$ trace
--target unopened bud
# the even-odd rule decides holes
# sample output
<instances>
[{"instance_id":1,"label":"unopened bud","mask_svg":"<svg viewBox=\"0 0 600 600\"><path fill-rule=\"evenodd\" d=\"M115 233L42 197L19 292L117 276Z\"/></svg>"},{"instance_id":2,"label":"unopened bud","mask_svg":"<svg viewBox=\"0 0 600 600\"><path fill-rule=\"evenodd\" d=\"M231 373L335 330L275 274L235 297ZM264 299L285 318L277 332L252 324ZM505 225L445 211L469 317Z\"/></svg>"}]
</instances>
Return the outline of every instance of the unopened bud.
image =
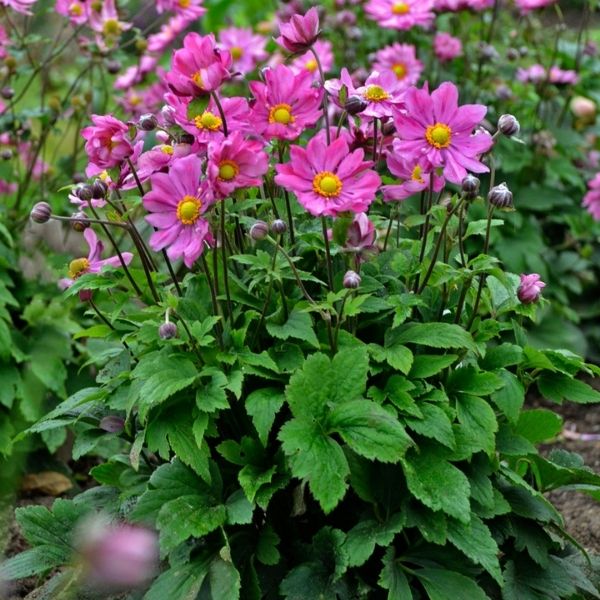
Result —
<instances>
[{"instance_id":1,"label":"unopened bud","mask_svg":"<svg viewBox=\"0 0 600 600\"><path fill-rule=\"evenodd\" d=\"M88 289L82 289L84 290L80 290L78 295L81 302L89 302L92 298L92 291Z\"/></svg>"},{"instance_id":2,"label":"unopened bud","mask_svg":"<svg viewBox=\"0 0 600 600\"><path fill-rule=\"evenodd\" d=\"M17 59L13 56L9 55L4 58L4 63L7 68L12 71L16 68L17 64Z\"/></svg>"},{"instance_id":3,"label":"unopened bud","mask_svg":"<svg viewBox=\"0 0 600 600\"><path fill-rule=\"evenodd\" d=\"M195 138L192 134L186 133L182 133L179 137L179 143L184 144L188 144L190 145L194 143L195 139Z\"/></svg>"},{"instance_id":4,"label":"unopened bud","mask_svg":"<svg viewBox=\"0 0 600 600\"><path fill-rule=\"evenodd\" d=\"M520 130L520 124L518 120L512 115L508 114L504 114L499 118L498 125L498 129L504 136L511 137L518 134Z\"/></svg>"},{"instance_id":5,"label":"unopened bud","mask_svg":"<svg viewBox=\"0 0 600 600\"><path fill-rule=\"evenodd\" d=\"M177 336L177 327L174 323L168 322L164 322L159 328L159 337L164 340L172 339Z\"/></svg>"},{"instance_id":6,"label":"unopened bud","mask_svg":"<svg viewBox=\"0 0 600 600\"><path fill-rule=\"evenodd\" d=\"M393 135L396 131L396 127L393 121L389 120L390 121L387 121L381 125L381 131L384 136L388 136Z\"/></svg>"},{"instance_id":7,"label":"unopened bud","mask_svg":"<svg viewBox=\"0 0 600 600\"><path fill-rule=\"evenodd\" d=\"M161 118L165 125L170 126L175 125L175 117L174 119L175 109L167 104L161 108L160 114L161 112Z\"/></svg>"},{"instance_id":8,"label":"unopened bud","mask_svg":"<svg viewBox=\"0 0 600 600\"><path fill-rule=\"evenodd\" d=\"M109 60L106 62L106 66L107 70L110 74L116 74L120 71L122 66L120 61L113 59L114 60Z\"/></svg>"},{"instance_id":9,"label":"unopened bud","mask_svg":"<svg viewBox=\"0 0 600 600\"><path fill-rule=\"evenodd\" d=\"M513 62L519 59L520 55L519 51L515 48L509 48L507 51L507 59L512 62Z\"/></svg>"},{"instance_id":10,"label":"unopened bud","mask_svg":"<svg viewBox=\"0 0 600 600\"><path fill-rule=\"evenodd\" d=\"M73 182L77 184L85 182L86 178L85 174L81 173L74 173L73 176Z\"/></svg>"},{"instance_id":11,"label":"unopened bud","mask_svg":"<svg viewBox=\"0 0 600 600\"><path fill-rule=\"evenodd\" d=\"M93 191L92 186L86 184L78 186L75 190L75 194L81 201L87 202L92 199L93 195Z\"/></svg>"},{"instance_id":12,"label":"unopened bud","mask_svg":"<svg viewBox=\"0 0 600 600\"><path fill-rule=\"evenodd\" d=\"M286 232L287 230L287 225L284 220L279 219L275 219L271 224L271 231L275 234L280 235Z\"/></svg>"},{"instance_id":13,"label":"unopened bud","mask_svg":"<svg viewBox=\"0 0 600 600\"><path fill-rule=\"evenodd\" d=\"M349 289L356 289L360 286L361 282L361 278L359 274L354 271L350 270L345 273L343 280L343 284L344 288Z\"/></svg>"},{"instance_id":14,"label":"unopened bud","mask_svg":"<svg viewBox=\"0 0 600 600\"><path fill-rule=\"evenodd\" d=\"M93 183L91 187L92 191L92 198L97 199L101 199L105 198L108 190L108 187L106 183L100 179L96 179Z\"/></svg>"},{"instance_id":15,"label":"unopened bud","mask_svg":"<svg viewBox=\"0 0 600 600\"><path fill-rule=\"evenodd\" d=\"M41 224L45 223L49 221L52 214L52 210L50 205L46 202L37 202L31 211L30 216L33 221Z\"/></svg>"},{"instance_id":16,"label":"unopened bud","mask_svg":"<svg viewBox=\"0 0 600 600\"><path fill-rule=\"evenodd\" d=\"M82 212L73 213L72 218L71 225L74 231L81 232L85 231L89 226L90 228L90 223L87 219L87 215Z\"/></svg>"},{"instance_id":17,"label":"unopened bud","mask_svg":"<svg viewBox=\"0 0 600 600\"><path fill-rule=\"evenodd\" d=\"M4 160L9 160L13 157L13 153L11 149L5 149L0 153L0 157Z\"/></svg>"},{"instance_id":18,"label":"unopened bud","mask_svg":"<svg viewBox=\"0 0 600 600\"><path fill-rule=\"evenodd\" d=\"M480 189L480 179L469 173L463 180L461 186L462 192L465 198L471 199L476 198L478 194Z\"/></svg>"},{"instance_id":19,"label":"unopened bud","mask_svg":"<svg viewBox=\"0 0 600 600\"><path fill-rule=\"evenodd\" d=\"M122 432L124 428L125 420L121 417L114 415L110 415L101 419L99 424L99 428L109 433L117 433Z\"/></svg>"},{"instance_id":20,"label":"unopened bud","mask_svg":"<svg viewBox=\"0 0 600 600\"><path fill-rule=\"evenodd\" d=\"M269 234L269 229L268 224L262 221L258 221L252 225L250 231L250 235L253 240L262 240Z\"/></svg>"},{"instance_id":21,"label":"unopened bud","mask_svg":"<svg viewBox=\"0 0 600 600\"><path fill-rule=\"evenodd\" d=\"M349 115L356 115L362 112L366 109L368 105L367 101L363 98L359 96L354 95L349 97L345 103L344 108Z\"/></svg>"},{"instance_id":22,"label":"unopened bud","mask_svg":"<svg viewBox=\"0 0 600 600\"><path fill-rule=\"evenodd\" d=\"M158 123L157 118L152 114L148 113L143 115L139 118L138 124L139 128L145 131L152 131L157 128Z\"/></svg>"},{"instance_id":23,"label":"unopened bud","mask_svg":"<svg viewBox=\"0 0 600 600\"><path fill-rule=\"evenodd\" d=\"M509 210L513 208L513 195L505 183L499 185L492 188L488 195L488 200L491 205L501 209L507 209Z\"/></svg>"},{"instance_id":24,"label":"unopened bud","mask_svg":"<svg viewBox=\"0 0 600 600\"><path fill-rule=\"evenodd\" d=\"M14 88L13 88L9 86L5 86L0 90L0 94L4 99L8 100L12 99L15 93Z\"/></svg>"}]
</instances>

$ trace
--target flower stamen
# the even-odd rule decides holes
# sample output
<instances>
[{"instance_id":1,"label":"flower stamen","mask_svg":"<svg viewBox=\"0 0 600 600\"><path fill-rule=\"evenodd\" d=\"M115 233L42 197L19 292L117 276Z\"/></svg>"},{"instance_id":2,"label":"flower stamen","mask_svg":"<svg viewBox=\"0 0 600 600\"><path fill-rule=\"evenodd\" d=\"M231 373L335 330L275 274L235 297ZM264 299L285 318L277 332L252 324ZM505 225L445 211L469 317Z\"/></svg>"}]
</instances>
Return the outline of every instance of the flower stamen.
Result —
<instances>
[{"instance_id":1,"label":"flower stamen","mask_svg":"<svg viewBox=\"0 0 600 600\"><path fill-rule=\"evenodd\" d=\"M392 6L392 13L395 15L402 15L406 14L410 11L410 7L408 3L406 2L395 2Z\"/></svg>"},{"instance_id":2,"label":"flower stamen","mask_svg":"<svg viewBox=\"0 0 600 600\"><path fill-rule=\"evenodd\" d=\"M397 63L392 66L392 70L396 75L399 80L401 80L405 78L407 74L407 68L405 64L403 63Z\"/></svg>"},{"instance_id":3,"label":"flower stamen","mask_svg":"<svg viewBox=\"0 0 600 600\"><path fill-rule=\"evenodd\" d=\"M222 120L220 117L209 111L206 111L200 115L194 117L194 122L195 126L199 129L207 129L211 131L217 131L222 125Z\"/></svg>"},{"instance_id":4,"label":"flower stamen","mask_svg":"<svg viewBox=\"0 0 600 600\"><path fill-rule=\"evenodd\" d=\"M219 163L219 179L223 181L230 181L234 179L238 175L239 171L239 167L234 161L228 160L224 160Z\"/></svg>"},{"instance_id":5,"label":"flower stamen","mask_svg":"<svg viewBox=\"0 0 600 600\"><path fill-rule=\"evenodd\" d=\"M84 274L89 270L90 264L88 258L79 258L72 261L69 265L69 269L68 274L70 279L75 279Z\"/></svg>"},{"instance_id":6,"label":"flower stamen","mask_svg":"<svg viewBox=\"0 0 600 600\"><path fill-rule=\"evenodd\" d=\"M364 98L371 102L380 102L388 99L389 95L381 86L377 85L369 85L364 93Z\"/></svg>"},{"instance_id":7,"label":"flower stamen","mask_svg":"<svg viewBox=\"0 0 600 600\"><path fill-rule=\"evenodd\" d=\"M202 206L202 203L199 198L189 195L185 195L182 200L178 203L176 211L177 217L182 224L187 225L193 225L199 217Z\"/></svg>"},{"instance_id":8,"label":"flower stamen","mask_svg":"<svg viewBox=\"0 0 600 600\"><path fill-rule=\"evenodd\" d=\"M313 191L321 196L329 198L339 196L343 188L343 183L337 175L328 171L323 171L316 175L313 180Z\"/></svg>"},{"instance_id":9,"label":"flower stamen","mask_svg":"<svg viewBox=\"0 0 600 600\"><path fill-rule=\"evenodd\" d=\"M451 144L452 132L451 128L447 125L439 122L428 127L425 134L427 141L430 145L438 149L448 148Z\"/></svg>"},{"instance_id":10,"label":"flower stamen","mask_svg":"<svg viewBox=\"0 0 600 600\"><path fill-rule=\"evenodd\" d=\"M269 116L269 123L278 123L283 125L287 125L294 122L295 118L292 113L292 107L288 104L282 103L274 106L270 109Z\"/></svg>"},{"instance_id":11,"label":"flower stamen","mask_svg":"<svg viewBox=\"0 0 600 600\"><path fill-rule=\"evenodd\" d=\"M416 165L413 170L411 176L412 180L421 184L425 184L425 180L422 176L422 168L420 165Z\"/></svg>"}]
</instances>

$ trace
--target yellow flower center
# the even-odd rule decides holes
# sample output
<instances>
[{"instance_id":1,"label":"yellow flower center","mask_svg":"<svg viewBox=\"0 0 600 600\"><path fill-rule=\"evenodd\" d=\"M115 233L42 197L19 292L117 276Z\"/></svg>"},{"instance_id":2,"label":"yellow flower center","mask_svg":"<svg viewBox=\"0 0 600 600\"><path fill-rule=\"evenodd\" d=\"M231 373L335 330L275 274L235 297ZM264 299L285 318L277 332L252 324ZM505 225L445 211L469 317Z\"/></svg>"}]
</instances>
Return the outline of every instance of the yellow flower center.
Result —
<instances>
[{"instance_id":1,"label":"yellow flower center","mask_svg":"<svg viewBox=\"0 0 600 600\"><path fill-rule=\"evenodd\" d=\"M410 11L410 7L408 3L404 2L395 2L392 6L392 13L396 15L402 15L406 14Z\"/></svg>"},{"instance_id":2,"label":"yellow flower center","mask_svg":"<svg viewBox=\"0 0 600 600\"><path fill-rule=\"evenodd\" d=\"M338 196L342 190L343 184L339 177L335 174L328 171L317 173L313 180L313 191L318 194L327 198Z\"/></svg>"},{"instance_id":3,"label":"yellow flower center","mask_svg":"<svg viewBox=\"0 0 600 600\"><path fill-rule=\"evenodd\" d=\"M202 115L196 116L194 119L194 123L198 129L207 129L211 131L216 131L221 127L222 123L221 118L209 111L205 111Z\"/></svg>"},{"instance_id":4,"label":"yellow flower center","mask_svg":"<svg viewBox=\"0 0 600 600\"><path fill-rule=\"evenodd\" d=\"M229 160L223 160L219 165L219 179L226 181L230 181L236 177L239 173L239 169L238 165L234 162Z\"/></svg>"},{"instance_id":5,"label":"yellow flower center","mask_svg":"<svg viewBox=\"0 0 600 600\"><path fill-rule=\"evenodd\" d=\"M309 59L305 64L305 68L312 73L316 71L318 67L317 63L315 59Z\"/></svg>"},{"instance_id":6,"label":"yellow flower center","mask_svg":"<svg viewBox=\"0 0 600 600\"><path fill-rule=\"evenodd\" d=\"M80 2L73 2L69 7L68 11L70 15L77 16L77 17L82 15L83 14L83 10L82 5Z\"/></svg>"},{"instance_id":7,"label":"yellow flower center","mask_svg":"<svg viewBox=\"0 0 600 600\"><path fill-rule=\"evenodd\" d=\"M184 9L188 8L190 6L191 0L179 0L179 6Z\"/></svg>"},{"instance_id":8,"label":"yellow flower center","mask_svg":"<svg viewBox=\"0 0 600 600\"><path fill-rule=\"evenodd\" d=\"M107 170L103 170L98 176L102 181L107 182L110 180L110 176Z\"/></svg>"},{"instance_id":9,"label":"yellow flower center","mask_svg":"<svg viewBox=\"0 0 600 600\"><path fill-rule=\"evenodd\" d=\"M452 130L448 125L441 123L436 123L436 124L428 127L426 131L426 138L429 144L434 147L440 149L446 148L450 146L452 134Z\"/></svg>"},{"instance_id":10,"label":"yellow flower center","mask_svg":"<svg viewBox=\"0 0 600 600\"><path fill-rule=\"evenodd\" d=\"M243 53L244 53L242 48L238 46L235 46L230 49L231 56L234 60L238 60L243 57Z\"/></svg>"},{"instance_id":11,"label":"yellow flower center","mask_svg":"<svg viewBox=\"0 0 600 600\"><path fill-rule=\"evenodd\" d=\"M75 279L86 272L87 272L90 266L89 260L86 258L79 258L72 261L69 265L69 269L68 274L71 279Z\"/></svg>"},{"instance_id":12,"label":"yellow flower center","mask_svg":"<svg viewBox=\"0 0 600 600\"><path fill-rule=\"evenodd\" d=\"M411 175L411 179L421 184L422 184L426 183L422 176L422 167L418 164L413 170Z\"/></svg>"},{"instance_id":13,"label":"yellow flower center","mask_svg":"<svg viewBox=\"0 0 600 600\"><path fill-rule=\"evenodd\" d=\"M294 122L296 120L292 114L292 107L288 104L278 104L270 109L269 118L269 123L277 123L287 125Z\"/></svg>"},{"instance_id":14,"label":"yellow flower center","mask_svg":"<svg viewBox=\"0 0 600 600\"><path fill-rule=\"evenodd\" d=\"M96 0L91 3L91 7L94 12L100 12L102 9L102 1L100 0Z\"/></svg>"},{"instance_id":15,"label":"yellow flower center","mask_svg":"<svg viewBox=\"0 0 600 600\"><path fill-rule=\"evenodd\" d=\"M393 71L396 75L399 80L401 80L405 78L407 74L407 68L405 64L403 63L397 63L393 65L392 69Z\"/></svg>"},{"instance_id":16,"label":"yellow flower center","mask_svg":"<svg viewBox=\"0 0 600 600\"><path fill-rule=\"evenodd\" d=\"M135 94L131 94L129 97L129 102L132 106L136 106L140 104L141 102L141 98L139 95Z\"/></svg>"},{"instance_id":17,"label":"yellow flower center","mask_svg":"<svg viewBox=\"0 0 600 600\"><path fill-rule=\"evenodd\" d=\"M107 19L103 25L103 32L105 36L118 36L120 32L120 25L117 19Z\"/></svg>"},{"instance_id":18,"label":"yellow flower center","mask_svg":"<svg viewBox=\"0 0 600 600\"><path fill-rule=\"evenodd\" d=\"M160 150L165 154L169 155L173 155L174 151L173 147L171 145L165 144L160 146Z\"/></svg>"},{"instance_id":19,"label":"yellow flower center","mask_svg":"<svg viewBox=\"0 0 600 600\"><path fill-rule=\"evenodd\" d=\"M177 212L177 218L185 225L193 225L199 217L202 204L198 198L190 195L185 195L183 199L178 204L176 214Z\"/></svg>"},{"instance_id":20,"label":"yellow flower center","mask_svg":"<svg viewBox=\"0 0 600 600\"><path fill-rule=\"evenodd\" d=\"M364 93L364 97L368 100L372 102L380 102L385 100L389 98L389 94L379 85L369 85Z\"/></svg>"},{"instance_id":21,"label":"yellow flower center","mask_svg":"<svg viewBox=\"0 0 600 600\"><path fill-rule=\"evenodd\" d=\"M202 76L200 72L200 70L192 75L192 79L197 86L202 88L203 87Z\"/></svg>"}]
</instances>

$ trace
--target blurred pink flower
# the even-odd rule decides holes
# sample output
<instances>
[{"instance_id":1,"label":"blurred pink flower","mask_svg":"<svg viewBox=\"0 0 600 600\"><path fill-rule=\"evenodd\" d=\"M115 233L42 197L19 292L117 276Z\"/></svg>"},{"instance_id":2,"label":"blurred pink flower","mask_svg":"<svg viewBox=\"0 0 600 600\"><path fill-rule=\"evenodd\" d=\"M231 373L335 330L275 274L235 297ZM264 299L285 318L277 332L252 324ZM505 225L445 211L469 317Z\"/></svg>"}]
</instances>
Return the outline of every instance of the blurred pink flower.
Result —
<instances>
[{"instance_id":1,"label":"blurred pink flower","mask_svg":"<svg viewBox=\"0 0 600 600\"><path fill-rule=\"evenodd\" d=\"M519 300L524 304L529 304L537 302L541 295L543 289L546 285L541 279L540 275L536 274L522 274L520 277L520 284L517 293Z\"/></svg>"},{"instance_id":2,"label":"blurred pink flower","mask_svg":"<svg viewBox=\"0 0 600 600\"><path fill-rule=\"evenodd\" d=\"M457 57L462 55L463 52L461 40L445 32L438 32L434 38L433 46L436 57L442 62L446 62L452 60Z\"/></svg>"},{"instance_id":3,"label":"blurred pink flower","mask_svg":"<svg viewBox=\"0 0 600 600\"><path fill-rule=\"evenodd\" d=\"M534 10L548 6L555 3L557 0L515 0L515 4L520 10L521 14L526 14Z\"/></svg>"},{"instance_id":4,"label":"blurred pink flower","mask_svg":"<svg viewBox=\"0 0 600 600\"><path fill-rule=\"evenodd\" d=\"M389 70L393 71L405 89L417 83L423 71L423 63L416 58L416 50L415 45L394 43L379 50L376 54L373 69L378 71Z\"/></svg>"},{"instance_id":5,"label":"blurred pink flower","mask_svg":"<svg viewBox=\"0 0 600 600\"><path fill-rule=\"evenodd\" d=\"M303 15L298 14L292 15L288 23L280 23L280 35L276 40L277 43L293 54L307 51L315 42L319 34L319 17L316 7L312 7Z\"/></svg>"},{"instance_id":6,"label":"blurred pink flower","mask_svg":"<svg viewBox=\"0 0 600 600\"><path fill-rule=\"evenodd\" d=\"M158 13L169 11L190 20L198 19L206 13L207 9L202 6L204 0L156 0L156 8Z\"/></svg>"},{"instance_id":7,"label":"blurred pink flower","mask_svg":"<svg viewBox=\"0 0 600 600\"><path fill-rule=\"evenodd\" d=\"M81 25L87 22L90 14L89 3L83 2L80 0L56 0L55 9L58 14L69 18L70 22L76 25Z\"/></svg>"},{"instance_id":8,"label":"blurred pink flower","mask_svg":"<svg viewBox=\"0 0 600 600\"><path fill-rule=\"evenodd\" d=\"M597 173L593 179L588 184L589 191L588 191L583 200L583 205L596 221L600 221L600 173Z\"/></svg>"},{"instance_id":9,"label":"blurred pink flower","mask_svg":"<svg viewBox=\"0 0 600 600\"><path fill-rule=\"evenodd\" d=\"M291 62L290 67L296 74L304 71L308 71L312 74L313 80L320 81L320 76L317 63L311 51L306 53L296 58ZM318 40L314 43L314 49L319 57L323 71L326 75L332 69L334 62L333 48L331 42Z\"/></svg>"},{"instance_id":10,"label":"blurred pink flower","mask_svg":"<svg viewBox=\"0 0 600 600\"><path fill-rule=\"evenodd\" d=\"M230 27L221 30L219 33L219 47L230 52L232 59L232 69L244 75L254 70L258 64L266 60L269 54L265 51L266 40L263 36L253 33L252 28L244 28Z\"/></svg>"},{"instance_id":11,"label":"blurred pink flower","mask_svg":"<svg viewBox=\"0 0 600 600\"><path fill-rule=\"evenodd\" d=\"M91 115L93 125L82 129L81 134L86 141L85 149L89 159L88 171L90 176L99 172L119 165L133 153L133 147L128 136L129 129L127 125L111 115Z\"/></svg>"},{"instance_id":12,"label":"blurred pink flower","mask_svg":"<svg viewBox=\"0 0 600 600\"><path fill-rule=\"evenodd\" d=\"M370 19L376 21L381 27L390 29L405 30L410 29L416 26L427 28L432 24L435 18L434 10L434 0L407 0L403 1L391 0L369 0L365 6L365 12Z\"/></svg>"},{"instance_id":13,"label":"blurred pink flower","mask_svg":"<svg viewBox=\"0 0 600 600\"><path fill-rule=\"evenodd\" d=\"M0 0L0 5L10 8L18 12L27 15L32 15L31 9L36 0Z\"/></svg>"}]
</instances>

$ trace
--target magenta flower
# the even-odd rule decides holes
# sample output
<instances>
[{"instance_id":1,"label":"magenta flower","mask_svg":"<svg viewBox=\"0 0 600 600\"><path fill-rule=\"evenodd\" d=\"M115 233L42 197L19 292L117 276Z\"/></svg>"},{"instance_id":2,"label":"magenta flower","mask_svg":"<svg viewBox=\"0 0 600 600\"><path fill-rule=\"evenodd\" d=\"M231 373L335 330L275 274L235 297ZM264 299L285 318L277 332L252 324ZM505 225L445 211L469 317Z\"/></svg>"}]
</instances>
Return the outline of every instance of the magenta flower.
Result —
<instances>
[{"instance_id":1,"label":"magenta flower","mask_svg":"<svg viewBox=\"0 0 600 600\"><path fill-rule=\"evenodd\" d=\"M516 75L518 80L524 83L531 83L538 84L546 80L547 77L546 70L541 64L535 64L527 68L519 68Z\"/></svg>"},{"instance_id":2,"label":"magenta flower","mask_svg":"<svg viewBox=\"0 0 600 600\"><path fill-rule=\"evenodd\" d=\"M435 15L433 11L434 5L434 0L407 0L403 1L391 0L369 0L365 6L365 12L370 19L375 21L383 28L402 30L407 30L417 26L425 28L429 27L435 19Z\"/></svg>"},{"instance_id":3,"label":"magenta flower","mask_svg":"<svg viewBox=\"0 0 600 600\"><path fill-rule=\"evenodd\" d=\"M400 149L401 144L400 140L396 139L393 146L393 152L388 154L387 159L387 164L390 171L393 175L402 180L400 184L394 185L386 185L382 187L383 195L386 202L404 200L415 194L423 191L429 189L431 182L431 177L433 174L433 188L436 193L442 190L445 184L444 178L436 174L434 169L428 172L417 162L410 162L404 158Z\"/></svg>"},{"instance_id":4,"label":"magenta flower","mask_svg":"<svg viewBox=\"0 0 600 600\"><path fill-rule=\"evenodd\" d=\"M70 22L76 25L83 25L87 20L90 13L88 4L79 0L56 0L55 9L58 14L69 18Z\"/></svg>"},{"instance_id":5,"label":"magenta flower","mask_svg":"<svg viewBox=\"0 0 600 600\"><path fill-rule=\"evenodd\" d=\"M145 219L158 230L150 237L150 245L155 252L167 248L168 258L175 259L181 258L189 269L203 252L205 242L212 243L212 238L208 222L201 217L214 201L206 185L200 185L201 167L201 160L193 154L172 162L168 173L156 173L151 178L152 190L143 197L144 207L151 213Z\"/></svg>"},{"instance_id":6,"label":"magenta flower","mask_svg":"<svg viewBox=\"0 0 600 600\"><path fill-rule=\"evenodd\" d=\"M309 140L306 149L299 146L291 146L290 151L290 163L276 165L277 175L275 179L277 184L296 194L299 202L312 216L335 216L345 212L365 212L374 199L381 182L379 175L369 168L373 163L364 161L364 152L360 149L350 153L347 142L342 138L337 139L328 146L321 135Z\"/></svg>"},{"instance_id":7,"label":"magenta flower","mask_svg":"<svg viewBox=\"0 0 600 600\"><path fill-rule=\"evenodd\" d=\"M597 173L593 179L588 184L589 190L583 200L583 205L596 221L600 221L600 173Z\"/></svg>"},{"instance_id":8,"label":"magenta flower","mask_svg":"<svg viewBox=\"0 0 600 600\"><path fill-rule=\"evenodd\" d=\"M463 50L461 40L445 32L440 32L435 35L433 45L436 57L442 62L447 62L462 55Z\"/></svg>"},{"instance_id":9,"label":"magenta flower","mask_svg":"<svg viewBox=\"0 0 600 600\"><path fill-rule=\"evenodd\" d=\"M542 290L546 287L545 283L541 281L540 275L536 274L522 274L520 277L520 284L517 293L519 300L524 304L529 304L537 302L541 296Z\"/></svg>"},{"instance_id":10,"label":"magenta flower","mask_svg":"<svg viewBox=\"0 0 600 600\"><path fill-rule=\"evenodd\" d=\"M252 106L253 112L253 123L255 130L269 140L273 138L289 140L295 140L306 128L314 126L322 114L320 107L322 99L323 91L312 86L312 74L308 71L295 75L292 70L284 65L279 65L264 71L265 83L254 81L250 82L249 86L255 99Z\"/></svg>"},{"instance_id":11,"label":"magenta flower","mask_svg":"<svg viewBox=\"0 0 600 600\"><path fill-rule=\"evenodd\" d=\"M190 24L190 19L177 15L170 18L167 22L163 24L159 31L147 37L147 51L151 53L162 54L170 44L174 42L178 35L182 33Z\"/></svg>"},{"instance_id":12,"label":"magenta flower","mask_svg":"<svg viewBox=\"0 0 600 600\"><path fill-rule=\"evenodd\" d=\"M440 12L447 11L455 12L461 10L467 10L482 11L493 7L494 3L494 0L436 0L435 9Z\"/></svg>"},{"instance_id":13,"label":"magenta flower","mask_svg":"<svg viewBox=\"0 0 600 600\"><path fill-rule=\"evenodd\" d=\"M307 11L305 15L293 14L288 23L280 23L280 35L276 40L278 44L286 49L293 54L307 51L315 42L319 34L319 18L317 9L314 7Z\"/></svg>"},{"instance_id":14,"label":"magenta flower","mask_svg":"<svg viewBox=\"0 0 600 600\"><path fill-rule=\"evenodd\" d=\"M422 62L417 59L415 46L408 44L403 44L395 43L378 51L375 56L375 61L373 65L374 70L380 71L389 70L393 71L401 84L405 88L415 85L418 81L424 68Z\"/></svg>"},{"instance_id":15,"label":"magenta flower","mask_svg":"<svg viewBox=\"0 0 600 600\"><path fill-rule=\"evenodd\" d=\"M219 47L230 52L232 59L233 70L234 70L244 75L254 70L258 64L266 60L268 55L265 49L266 40L263 36L253 33L252 29L248 28L242 28L230 27L221 30L219 33Z\"/></svg>"},{"instance_id":16,"label":"magenta flower","mask_svg":"<svg viewBox=\"0 0 600 600\"><path fill-rule=\"evenodd\" d=\"M28 15L32 14L31 10L32 5L37 1L35 0L0 0L0 5L10 8L22 14Z\"/></svg>"},{"instance_id":17,"label":"magenta flower","mask_svg":"<svg viewBox=\"0 0 600 600\"><path fill-rule=\"evenodd\" d=\"M97 172L114 167L119 165L133 153L133 146L128 137L129 128L126 124L111 115L92 115L93 126L89 126L81 130L82 137L86 140L85 149L92 167L98 168Z\"/></svg>"},{"instance_id":18,"label":"magenta flower","mask_svg":"<svg viewBox=\"0 0 600 600\"><path fill-rule=\"evenodd\" d=\"M443 168L444 178L454 183L460 183L467 174L467 170L477 173L487 172L488 168L479 160L480 156L489 150L493 144L492 136L483 132L473 135L473 131L483 119L487 111L484 105L468 105L458 106L458 90L454 84L445 82L431 94L425 89L410 88L405 95L406 114L397 114L395 119L397 134L401 141L396 147L397 151L411 161L418 162L425 168Z\"/></svg>"},{"instance_id":19,"label":"magenta flower","mask_svg":"<svg viewBox=\"0 0 600 600\"><path fill-rule=\"evenodd\" d=\"M208 9L202 6L204 0L156 0L156 7L158 14L167 11L173 12L177 15L183 17L189 21L197 19L204 15Z\"/></svg>"},{"instance_id":20,"label":"magenta flower","mask_svg":"<svg viewBox=\"0 0 600 600\"><path fill-rule=\"evenodd\" d=\"M69 263L68 278L59 279L59 286L63 289L70 287L75 281L79 277L84 274L91 273L100 273L105 266L117 268L122 266L119 256L115 256L105 259L100 259L104 248L103 243L98 239L93 229L87 228L83 234L86 241L89 247L89 252L87 258L83 257L75 259ZM121 252L125 265L129 265L134 256L130 252Z\"/></svg>"},{"instance_id":21,"label":"magenta flower","mask_svg":"<svg viewBox=\"0 0 600 600\"><path fill-rule=\"evenodd\" d=\"M198 96L218 89L222 83L231 77L230 70L232 63L231 55L229 51L218 49L213 34L202 36L194 32L186 35L183 41L183 48L174 52L172 60L172 69L166 76L166 80L169 86L177 95L186 96Z\"/></svg>"},{"instance_id":22,"label":"magenta flower","mask_svg":"<svg viewBox=\"0 0 600 600\"><path fill-rule=\"evenodd\" d=\"M320 81L320 76L317 63L312 52L308 52L296 58L291 62L290 67L296 74L304 71L308 71L312 74L313 80ZM318 54L324 74L327 73L332 69L334 62L333 48L331 42L318 40L314 43L314 51Z\"/></svg>"},{"instance_id":23,"label":"magenta flower","mask_svg":"<svg viewBox=\"0 0 600 600\"><path fill-rule=\"evenodd\" d=\"M97 33L96 37L96 41L101 48L104 49L114 46L123 32L131 28L131 24L120 20L115 2L115 0L103 0L98 9L94 6L90 6L88 23L91 29Z\"/></svg>"},{"instance_id":24,"label":"magenta flower","mask_svg":"<svg viewBox=\"0 0 600 600\"><path fill-rule=\"evenodd\" d=\"M376 239L376 230L374 225L369 219L366 213L359 213L354 216L354 219L348 230L346 243L343 249L347 252L355 254L359 263L368 259L370 255L376 254L378 250L375 243Z\"/></svg>"},{"instance_id":25,"label":"magenta flower","mask_svg":"<svg viewBox=\"0 0 600 600\"><path fill-rule=\"evenodd\" d=\"M268 171L268 156L264 151L262 142L254 140L246 140L240 132L236 131L221 141L209 143L208 152L209 159L207 169L207 174L212 190L216 197L225 198L231 195L234 190L244 187L259 186L262 180L262 176Z\"/></svg>"},{"instance_id":26,"label":"magenta flower","mask_svg":"<svg viewBox=\"0 0 600 600\"><path fill-rule=\"evenodd\" d=\"M579 81L579 76L576 71L572 70L564 70L556 66L551 67L549 77L550 83L557 85L576 85Z\"/></svg>"},{"instance_id":27,"label":"magenta flower","mask_svg":"<svg viewBox=\"0 0 600 600\"><path fill-rule=\"evenodd\" d=\"M515 0L515 4L520 10L521 14L526 14L534 10L546 7L556 2L556 0Z\"/></svg>"}]
</instances>

